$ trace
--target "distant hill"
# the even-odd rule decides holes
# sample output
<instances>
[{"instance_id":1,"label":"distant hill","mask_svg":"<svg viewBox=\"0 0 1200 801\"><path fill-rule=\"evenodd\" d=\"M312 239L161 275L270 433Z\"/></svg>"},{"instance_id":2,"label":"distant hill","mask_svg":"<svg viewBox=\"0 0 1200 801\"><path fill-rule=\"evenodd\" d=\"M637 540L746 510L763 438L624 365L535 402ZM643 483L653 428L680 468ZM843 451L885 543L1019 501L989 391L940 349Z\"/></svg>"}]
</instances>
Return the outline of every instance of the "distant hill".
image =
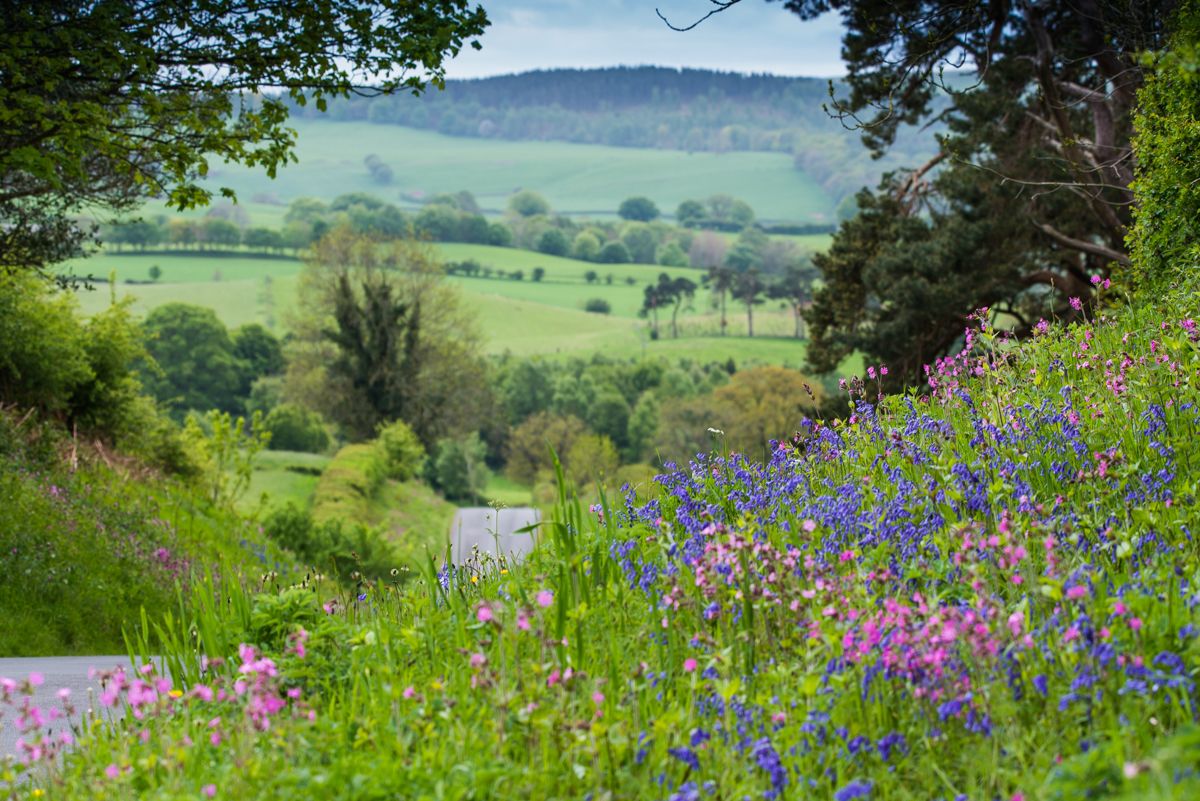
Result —
<instances>
[{"instance_id":1,"label":"distant hill","mask_svg":"<svg viewBox=\"0 0 1200 801\"><path fill-rule=\"evenodd\" d=\"M741 74L655 67L621 67L581 70L548 70L479 79L448 81L445 90L414 97L409 95L349 99L332 104L326 117L431 130L453 136L520 141L556 141L697 152L761 151L786 153L837 202L866 185L874 185L884 170L921 164L934 152L932 133L905 131L887 158L873 162L855 134L827 114L821 105L829 100L829 82L823 79ZM295 108L296 117L316 117L321 113L311 108Z\"/></svg>"}]
</instances>

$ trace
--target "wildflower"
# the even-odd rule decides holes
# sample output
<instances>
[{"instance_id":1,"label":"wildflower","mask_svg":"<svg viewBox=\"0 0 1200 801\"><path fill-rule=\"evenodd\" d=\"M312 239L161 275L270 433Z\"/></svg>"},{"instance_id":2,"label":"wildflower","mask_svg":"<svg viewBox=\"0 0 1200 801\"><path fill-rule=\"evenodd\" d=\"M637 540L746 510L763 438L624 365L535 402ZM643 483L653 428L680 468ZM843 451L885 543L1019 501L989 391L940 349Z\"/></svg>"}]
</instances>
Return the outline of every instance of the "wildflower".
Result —
<instances>
[{"instance_id":1,"label":"wildflower","mask_svg":"<svg viewBox=\"0 0 1200 801\"><path fill-rule=\"evenodd\" d=\"M517 619L517 626L519 630L526 631L530 630L530 623L528 615L524 610L518 612Z\"/></svg>"},{"instance_id":2,"label":"wildflower","mask_svg":"<svg viewBox=\"0 0 1200 801\"><path fill-rule=\"evenodd\" d=\"M872 783L868 781L855 780L838 790L834 795L835 801L852 801L853 799L864 798L870 795L872 788Z\"/></svg>"},{"instance_id":3,"label":"wildflower","mask_svg":"<svg viewBox=\"0 0 1200 801\"><path fill-rule=\"evenodd\" d=\"M44 677L41 673L35 672L31 672L28 678L28 682L31 686L36 687L41 686L44 682Z\"/></svg>"},{"instance_id":4,"label":"wildflower","mask_svg":"<svg viewBox=\"0 0 1200 801\"><path fill-rule=\"evenodd\" d=\"M698 665L697 661L693 658L688 658L683 662L683 667L684 671L690 673L696 670Z\"/></svg>"},{"instance_id":5,"label":"wildflower","mask_svg":"<svg viewBox=\"0 0 1200 801\"><path fill-rule=\"evenodd\" d=\"M206 785L202 788L202 792L206 798L212 798L216 796L217 790L216 785L211 783Z\"/></svg>"},{"instance_id":6,"label":"wildflower","mask_svg":"<svg viewBox=\"0 0 1200 801\"><path fill-rule=\"evenodd\" d=\"M1071 307L1076 311L1080 311L1082 308L1082 302L1079 297L1072 296L1069 300Z\"/></svg>"},{"instance_id":7,"label":"wildflower","mask_svg":"<svg viewBox=\"0 0 1200 801\"><path fill-rule=\"evenodd\" d=\"M1128 622L1129 626L1133 631L1137 631L1141 629L1143 624L1140 618L1136 617L1131 617Z\"/></svg>"},{"instance_id":8,"label":"wildflower","mask_svg":"<svg viewBox=\"0 0 1200 801\"><path fill-rule=\"evenodd\" d=\"M548 590L542 590L537 593L536 597L536 601L539 606L543 608L549 607L553 602L553 593Z\"/></svg>"},{"instance_id":9,"label":"wildflower","mask_svg":"<svg viewBox=\"0 0 1200 801\"><path fill-rule=\"evenodd\" d=\"M108 779L114 780L120 776L120 770L116 764L110 763L105 770L105 774Z\"/></svg>"},{"instance_id":10,"label":"wildflower","mask_svg":"<svg viewBox=\"0 0 1200 801\"><path fill-rule=\"evenodd\" d=\"M402 697L406 700L410 700L415 696L416 692L413 686L409 684L402 692Z\"/></svg>"},{"instance_id":11,"label":"wildflower","mask_svg":"<svg viewBox=\"0 0 1200 801\"><path fill-rule=\"evenodd\" d=\"M1066 593L1066 597L1070 600L1075 600L1086 596L1088 593L1086 586L1076 585L1069 588Z\"/></svg>"},{"instance_id":12,"label":"wildflower","mask_svg":"<svg viewBox=\"0 0 1200 801\"><path fill-rule=\"evenodd\" d=\"M597 691L593 693L592 698L593 702L597 705L601 705L605 701L605 697L603 693Z\"/></svg>"},{"instance_id":13,"label":"wildflower","mask_svg":"<svg viewBox=\"0 0 1200 801\"><path fill-rule=\"evenodd\" d=\"M483 605L478 608L476 616L479 622L484 623L490 622L494 619L494 615L490 607Z\"/></svg>"},{"instance_id":14,"label":"wildflower","mask_svg":"<svg viewBox=\"0 0 1200 801\"><path fill-rule=\"evenodd\" d=\"M470 655L469 662L472 668L479 669L485 665L487 661L486 656L481 653L477 652Z\"/></svg>"},{"instance_id":15,"label":"wildflower","mask_svg":"<svg viewBox=\"0 0 1200 801\"><path fill-rule=\"evenodd\" d=\"M699 761L697 756L692 749L684 746L668 749L668 753L688 766L691 770L699 770Z\"/></svg>"}]
</instances>

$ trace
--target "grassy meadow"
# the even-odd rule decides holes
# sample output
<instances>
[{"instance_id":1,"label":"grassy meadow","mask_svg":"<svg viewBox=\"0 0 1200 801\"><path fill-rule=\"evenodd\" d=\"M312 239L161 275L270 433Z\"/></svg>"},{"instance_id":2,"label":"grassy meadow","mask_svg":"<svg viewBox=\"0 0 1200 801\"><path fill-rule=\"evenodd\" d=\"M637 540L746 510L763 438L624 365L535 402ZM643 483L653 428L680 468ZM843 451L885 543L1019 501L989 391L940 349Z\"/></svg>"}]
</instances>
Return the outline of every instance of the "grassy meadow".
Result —
<instances>
[{"instance_id":1,"label":"grassy meadow","mask_svg":"<svg viewBox=\"0 0 1200 801\"><path fill-rule=\"evenodd\" d=\"M794 323L791 314L771 301L755 309L755 338L746 337L745 309L732 302L728 305L729 337L719 337L719 321L707 290L699 288L691 308L680 312L681 338L669 338L669 313L659 313L663 337L656 341L649 339L646 321L638 318L644 284L654 281L660 273L686 276L699 283L703 273L687 268L667 268L651 265L604 265L509 248L444 242L434 246L446 261L473 259L498 271L524 270L525 279L451 277L469 307L475 309L488 352L530 356L586 356L595 352L619 358L643 356L772 364L800 367L804 358L804 344L791 337ZM287 331L287 312L294 300L301 263L297 260L217 255L125 252L100 254L70 263L69 269L78 275L115 276L116 287L98 284L94 290L79 292L80 307L88 315L106 307L114 297L131 299L133 311L141 316L162 303L183 302L212 307L229 327L258 321L279 334ZM585 312L582 307L590 297L609 301L613 313L606 315ZM127 284L123 281L148 281L148 270L155 264L163 271L160 282ZM827 237L795 237L802 247L819 248ZM544 267L547 276L539 283L529 277L534 267ZM589 285L583 276L593 270L600 280Z\"/></svg>"},{"instance_id":2,"label":"grassy meadow","mask_svg":"<svg viewBox=\"0 0 1200 801\"><path fill-rule=\"evenodd\" d=\"M1197 370L1200 340L1187 303L1137 307L1015 344L993 330L981 330L966 352L938 361L925 401L857 393L853 418L815 426L804 448L779 448L764 465L717 455L660 478L661 494L649 504L612 496L589 509L563 489L536 551L523 563L430 564L418 575L337 589L312 583L274 588L200 585L185 616L162 619L160 655L165 653L170 677L110 677L105 702L136 710L136 726L89 726L61 762L43 726L26 727L51 769L11 793L17 798L332 798L663 798L1004 799L1185 799L1198 793L1195 662L1200 625L1194 540Z\"/></svg>"},{"instance_id":3,"label":"grassy meadow","mask_svg":"<svg viewBox=\"0 0 1200 801\"><path fill-rule=\"evenodd\" d=\"M545 196L556 212L573 216L613 216L622 199L639 194L653 199L666 214L684 200L725 193L747 201L762 219L814 222L830 222L833 202L813 180L793 167L791 157L781 153L703 153L548 142L515 142L454 137L414 129L357 122L294 119L290 123L298 131L297 163L287 166L272 180L260 171L214 165L207 184L214 190L224 185L234 189L256 225L279 225L286 205L298 196L326 199L348 192L367 192L399 205L417 206L421 197L469 189L486 211L502 211L513 193L528 188ZM382 187L373 182L362 160L367 154L375 154L395 172L394 184Z\"/></svg>"}]
</instances>

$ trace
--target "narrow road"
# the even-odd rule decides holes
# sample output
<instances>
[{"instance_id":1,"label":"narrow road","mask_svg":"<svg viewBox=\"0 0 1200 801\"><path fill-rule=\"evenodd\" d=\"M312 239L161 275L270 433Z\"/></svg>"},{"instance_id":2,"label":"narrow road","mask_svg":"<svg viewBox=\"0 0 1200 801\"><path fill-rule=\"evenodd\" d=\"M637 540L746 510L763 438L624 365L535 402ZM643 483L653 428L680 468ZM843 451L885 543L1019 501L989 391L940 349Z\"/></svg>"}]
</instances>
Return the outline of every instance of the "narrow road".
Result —
<instances>
[{"instance_id":1,"label":"narrow road","mask_svg":"<svg viewBox=\"0 0 1200 801\"><path fill-rule=\"evenodd\" d=\"M71 723L78 723L80 718L89 708L89 690L93 691L92 698L98 698L100 690L99 682L88 678L89 669L109 670L121 665L129 673L134 669L126 656L86 656L70 657L0 658L0 678L7 678L23 684L33 673L42 676L42 684L34 689L33 703L45 712L52 708L63 708L57 693L62 689L70 690L70 701L76 711L70 721L61 718L50 725L54 735L69 728ZM7 706L0 702L0 761L11 755L16 756L15 743L19 736L16 726L17 709L24 699L18 692L12 696L16 706ZM97 712L102 711L96 700Z\"/></svg>"},{"instance_id":2,"label":"narrow road","mask_svg":"<svg viewBox=\"0 0 1200 801\"><path fill-rule=\"evenodd\" d=\"M515 533L520 529L540 521L539 510L529 507L507 508L496 510L488 507L458 509L450 529L451 557L455 564L463 564L477 548L480 554L503 555L516 560L532 549L535 541L533 532Z\"/></svg>"}]
</instances>

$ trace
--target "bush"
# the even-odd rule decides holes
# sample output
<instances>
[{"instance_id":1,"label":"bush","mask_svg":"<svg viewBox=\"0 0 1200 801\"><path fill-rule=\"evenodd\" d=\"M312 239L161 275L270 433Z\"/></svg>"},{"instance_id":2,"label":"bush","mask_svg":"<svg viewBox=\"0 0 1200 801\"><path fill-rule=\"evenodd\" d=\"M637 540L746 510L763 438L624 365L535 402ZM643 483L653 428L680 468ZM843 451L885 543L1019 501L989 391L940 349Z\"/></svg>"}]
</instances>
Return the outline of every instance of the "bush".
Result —
<instances>
[{"instance_id":1,"label":"bush","mask_svg":"<svg viewBox=\"0 0 1200 801\"><path fill-rule=\"evenodd\" d=\"M474 501L481 497L491 475L485 463L487 449L477 432L472 432L469 436L461 439L449 438L440 440L437 445L431 468L433 483L448 499Z\"/></svg>"},{"instance_id":2,"label":"bush","mask_svg":"<svg viewBox=\"0 0 1200 801\"><path fill-rule=\"evenodd\" d=\"M290 502L286 506L271 511L263 522L263 531L278 544L295 554L298 558L320 570L329 569L343 581L349 581L356 571L367 579L381 579L390 576L398 561L392 547L377 530L361 524L349 524L340 520L315 521L312 515Z\"/></svg>"},{"instance_id":3,"label":"bush","mask_svg":"<svg viewBox=\"0 0 1200 801\"><path fill-rule=\"evenodd\" d=\"M426 451L416 434L404 421L398 420L380 425L374 445L386 476L396 480L405 481L416 477L421 471L426 458Z\"/></svg>"},{"instance_id":4,"label":"bush","mask_svg":"<svg viewBox=\"0 0 1200 801\"><path fill-rule=\"evenodd\" d=\"M365 520L370 517L370 502L384 482L387 474L386 467L378 449L373 443L349 445L338 451L323 473L314 491L312 502L313 517L318 522L334 519Z\"/></svg>"},{"instance_id":5,"label":"bush","mask_svg":"<svg viewBox=\"0 0 1200 801\"><path fill-rule=\"evenodd\" d=\"M585 302L584 309L589 312L601 314L609 314L611 311L611 304L606 300L602 298L590 298Z\"/></svg>"},{"instance_id":6,"label":"bush","mask_svg":"<svg viewBox=\"0 0 1200 801\"><path fill-rule=\"evenodd\" d=\"M570 244L565 234L560 229L554 228L550 228L543 232L538 239L536 245L536 249L540 252L550 255L561 256L565 256L570 248Z\"/></svg>"},{"instance_id":7,"label":"bush","mask_svg":"<svg viewBox=\"0 0 1200 801\"><path fill-rule=\"evenodd\" d=\"M600 263L619 264L630 263L632 260L629 252L625 245L621 242L613 241L605 244L600 250L597 258Z\"/></svg>"},{"instance_id":8,"label":"bush","mask_svg":"<svg viewBox=\"0 0 1200 801\"><path fill-rule=\"evenodd\" d=\"M272 450L298 451L312 453L321 453L327 450L331 442L326 421L317 413L295 404L285 403L271 410L264 419L264 428L272 436L268 447Z\"/></svg>"}]
</instances>

